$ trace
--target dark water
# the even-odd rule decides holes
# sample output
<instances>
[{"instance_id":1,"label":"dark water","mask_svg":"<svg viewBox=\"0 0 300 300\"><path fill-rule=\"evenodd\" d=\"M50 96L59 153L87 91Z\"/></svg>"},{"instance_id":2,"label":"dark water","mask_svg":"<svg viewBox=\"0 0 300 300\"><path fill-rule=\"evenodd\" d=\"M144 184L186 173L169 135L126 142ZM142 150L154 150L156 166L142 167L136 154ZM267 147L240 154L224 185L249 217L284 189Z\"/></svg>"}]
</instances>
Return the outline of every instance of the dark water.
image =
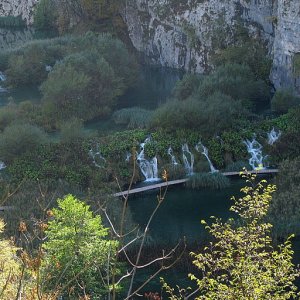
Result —
<instances>
[{"instance_id":1,"label":"dark water","mask_svg":"<svg viewBox=\"0 0 300 300\"><path fill-rule=\"evenodd\" d=\"M206 232L200 222L202 219L209 220L210 216L214 216L226 219L229 217L229 208L232 203L230 199L232 195L237 195L245 182L237 180L232 182L231 187L221 190L211 190L207 189L199 190L188 190L182 187L170 188L167 192L165 199L161 205L151 224L149 233L152 240L160 244L174 244L185 236L188 242L199 242L207 236ZM132 197L129 202L134 221L142 226L144 226L157 203L156 193L151 192Z\"/></svg>"},{"instance_id":2,"label":"dark water","mask_svg":"<svg viewBox=\"0 0 300 300\"><path fill-rule=\"evenodd\" d=\"M5 92L0 92L0 107L6 105L11 102L18 103L29 100L30 101L34 102L38 102L41 98L41 94L38 88L39 87L35 87L29 86L27 87L23 87L11 89L9 89ZM1 83L0 81L0 85L1 87Z\"/></svg>"}]
</instances>

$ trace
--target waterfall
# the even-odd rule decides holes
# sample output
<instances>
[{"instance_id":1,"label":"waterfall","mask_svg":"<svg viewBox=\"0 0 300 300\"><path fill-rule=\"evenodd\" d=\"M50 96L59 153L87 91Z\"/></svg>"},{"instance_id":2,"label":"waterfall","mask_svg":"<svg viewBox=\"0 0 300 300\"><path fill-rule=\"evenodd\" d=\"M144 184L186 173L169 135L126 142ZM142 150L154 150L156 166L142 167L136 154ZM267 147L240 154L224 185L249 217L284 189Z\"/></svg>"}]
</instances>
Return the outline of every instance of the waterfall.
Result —
<instances>
[{"instance_id":1,"label":"waterfall","mask_svg":"<svg viewBox=\"0 0 300 300\"><path fill-rule=\"evenodd\" d=\"M4 162L0 161L0 171L6 168L6 166Z\"/></svg>"},{"instance_id":2,"label":"waterfall","mask_svg":"<svg viewBox=\"0 0 300 300\"><path fill-rule=\"evenodd\" d=\"M265 168L263 162L265 158L262 154L262 145L258 142L257 142L255 138L252 141L246 140L242 142L247 146L247 150L251 157L249 160L249 163L250 165L253 169L254 170L264 169Z\"/></svg>"},{"instance_id":3,"label":"waterfall","mask_svg":"<svg viewBox=\"0 0 300 300\"><path fill-rule=\"evenodd\" d=\"M0 82L4 82L6 79L6 77L3 72L0 71ZM3 88L0 84L0 92L5 92L8 90L4 88Z\"/></svg>"},{"instance_id":4,"label":"waterfall","mask_svg":"<svg viewBox=\"0 0 300 300\"><path fill-rule=\"evenodd\" d=\"M173 151L171 147L169 147L168 152L167 152L170 157L171 157L171 161L172 165L178 165L178 162L177 162L175 157L173 153Z\"/></svg>"},{"instance_id":5,"label":"waterfall","mask_svg":"<svg viewBox=\"0 0 300 300\"><path fill-rule=\"evenodd\" d=\"M92 148L89 150L89 155L92 157L93 161L93 162L96 167L103 168L105 163L106 163L106 160L102 155L100 151L100 147L98 143L96 144L96 148L95 152Z\"/></svg>"},{"instance_id":6,"label":"waterfall","mask_svg":"<svg viewBox=\"0 0 300 300\"><path fill-rule=\"evenodd\" d=\"M209 164L211 172L210 170L210 172L213 173L220 171L216 169L213 165L208 155L208 150L201 142L200 140L197 145L196 144L195 148L197 151L205 156ZM202 150L200 148L201 146Z\"/></svg>"},{"instance_id":7,"label":"waterfall","mask_svg":"<svg viewBox=\"0 0 300 300\"><path fill-rule=\"evenodd\" d=\"M129 151L128 153L127 151L126 156L125 162L129 162L131 157L132 157L132 155Z\"/></svg>"},{"instance_id":8,"label":"waterfall","mask_svg":"<svg viewBox=\"0 0 300 300\"><path fill-rule=\"evenodd\" d=\"M53 67L49 65L46 65L45 68L46 72L51 72L53 69Z\"/></svg>"},{"instance_id":9,"label":"waterfall","mask_svg":"<svg viewBox=\"0 0 300 300\"><path fill-rule=\"evenodd\" d=\"M193 173L194 160L194 156L189 150L189 148L187 144L183 144L185 145L182 145L182 150L183 160L186 171L188 175L192 175ZM189 156L189 160L188 158Z\"/></svg>"},{"instance_id":10,"label":"waterfall","mask_svg":"<svg viewBox=\"0 0 300 300\"><path fill-rule=\"evenodd\" d=\"M140 144L140 153L137 153L137 161L140 168L140 170L145 178L146 183L147 182L156 181L160 180L160 178L158 178L158 165L156 156L149 160L146 159L145 154L145 145L151 141L150 137L148 137L144 142Z\"/></svg>"},{"instance_id":11,"label":"waterfall","mask_svg":"<svg viewBox=\"0 0 300 300\"><path fill-rule=\"evenodd\" d=\"M273 145L279 138L281 135L282 134L280 130L277 133L274 128L274 126L271 131L267 134L268 136L268 143L269 145Z\"/></svg>"}]
</instances>

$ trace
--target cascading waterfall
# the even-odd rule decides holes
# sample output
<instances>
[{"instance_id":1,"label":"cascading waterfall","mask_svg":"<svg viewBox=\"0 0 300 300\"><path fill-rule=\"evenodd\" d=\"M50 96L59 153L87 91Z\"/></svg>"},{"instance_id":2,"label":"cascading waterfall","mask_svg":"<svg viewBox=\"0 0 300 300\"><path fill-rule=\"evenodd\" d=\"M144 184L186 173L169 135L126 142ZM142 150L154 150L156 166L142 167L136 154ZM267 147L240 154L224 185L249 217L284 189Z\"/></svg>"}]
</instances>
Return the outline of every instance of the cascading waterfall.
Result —
<instances>
[{"instance_id":1,"label":"cascading waterfall","mask_svg":"<svg viewBox=\"0 0 300 300\"><path fill-rule=\"evenodd\" d=\"M171 157L171 162L173 166L178 165L178 163L175 156L174 157L173 151L171 147L169 147L168 152L167 152L170 157Z\"/></svg>"},{"instance_id":2,"label":"cascading waterfall","mask_svg":"<svg viewBox=\"0 0 300 300\"><path fill-rule=\"evenodd\" d=\"M151 141L150 137L148 137L144 142L140 144L140 153L137 153L137 161L140 168L140 170L145 178L145 181L148 182L154 181L158 181L161 179L159 178L158 177L158 164L156 156L149 160L146 159L145 154L145 145Z\"/></svg>"},{"instance_id":3,"label":"cascading waterfall","mask_svg":"<svg viewBox=\"0 0 300 300\"><path fill-rule=\"evenodd\" d=\"M212 173L214 173L220 171L216 169L213 165L208 155L208 150L201 142L200 140L197 145L196 144L195 148L197 151L205 156L209 164L211 172ZM201 147L202 149L199 148Z\"/></svg>"},{"instance_id":4,"label":"cascading waterfall","mask_svg":"<svg viewBox=\"0 0 300 300\"><path fill-rule=\"evenodd\" d=\"M194 160L194 156L189 150L189 148L187 144L183 144L185 145L182 145L182 152L183 160L186 171L188 175L192 175L193 173Z\"/></svg>"},{"instance_id":5,"label":"cascading waterfall","mask_svg":"<svg viewBox=\"0 0 300 300\"><path fill-rule=\"evenodd\" d=\"M247 146L247 150L248 152L251 156L249 160L249 163L253 170L265 169L264 164L263 162L266 157L263 156L262 151L262 145L258 142L257 142L255 138L252 141L248 140L248 139L242 142Z\"/></svg>"},{"instance_id":6,"label":"cascading waterfall","mask_svg":"<svg viewBox=\"0 0 300 300\"><path fill-rule=\"evenodd\" d=\"M268 136L268 144L271 145L272 145L278 140L282 133L280 130L277 133L274 128L274 126L271 131L267 134Z\"/></svg>"},{"instance_id":7,"label":"cascading waterfall","mask_svg":"<svg viewBox=\"0 0 300 300\"><path fill-rule=\"evenodd\" d=\"M92 148L89 150L89 155L92 157L94 165L99 168L103 168L106 162L106 160L102 155L100 151L100 147L98 143L96 144L96 148L95 152Z\"/></svg>"},{"instance_id":8,"label":"cascading waterfall","mask_svg":"<svg viewBox=\"0 0 300 300\"><path fill-rule=\"evenodd\" d=\"M4 82L6 79L6 77L3 72L0 71L0 82ZM4 88L3 88L0 84L0 92L5 92L8 90Z\"/></svg>"}]
</instances>

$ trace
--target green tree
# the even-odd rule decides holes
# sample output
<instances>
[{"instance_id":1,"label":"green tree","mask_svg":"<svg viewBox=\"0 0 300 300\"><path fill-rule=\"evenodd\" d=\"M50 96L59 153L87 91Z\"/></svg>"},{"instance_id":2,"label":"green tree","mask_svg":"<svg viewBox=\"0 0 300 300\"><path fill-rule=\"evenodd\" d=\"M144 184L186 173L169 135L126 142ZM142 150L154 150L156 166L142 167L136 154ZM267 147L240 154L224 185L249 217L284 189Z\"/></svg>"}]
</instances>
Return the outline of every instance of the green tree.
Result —
<instances>
[{"instance_id":1,"label":"green tree","mask_svg":"<svg viewBox=\"0 0 300 300\"><path fill-rule=\"evenodd\" d=\"M272 300L295 299L298 294L294 281L300 274L295 268L292 262L292 251L290 238L275 250L270 235L272 225L264 221L275 189L275 185L268 185L264 179L255 185L255 175L247 175L248 185L241 190L244 196L238 199L233 197L234 205L229 209L238 215L237 221L231 218L224 223L219 219L213 217L214 222L209 226L205 221L201 221L213 237L213 241L206 246L202 253L191 253L194 259L193 263L200 272L199 275L190 275L191 280L195 280L198 287L198 293L194 299L206 299L223 300L227 299L252 300L256 299L265 300ZM182 299L173 295L173 290L165 284L166 289L171 295L170 299Z\"/></svg>"},{"instance_id":2,"label":"green tree","mask_svg":"<svg viewBox=\"0 0 300 300\"><path fill-rule=\"evenodd\" d=\"M241 100L245 104L243 105L252 106L256 103L269 101L269 88L263 80L257 80L254 74L249 67L245 65L233 64L226 64L216 68L214 72L207 76L201 81L196 95L200 98L204 98L208 97L217 91L229 96L236 100Z\"/></svg>"},{"instance_id":3,"label":"green tree","mask_svg":"<svg viewBox=\"0 0 300 300\"><path fill-rule=\"evenodd\" d=\"M180 129L192 129L199 130L203 136L210 136L232 127L235 120L242 116L245 117L246 111L242 106L240 101L236 101L229 96L216 92L217 93L212 92L212 94L205 98L198 99L192 98L182 101L177 100L168 102L156 110L153 116L152 125L159 128L163 128L175 130Z\"/></svg>"},{"instance_id":4,"label":"green tree","mask_svg":"<svg viewBox=\"0 0 300 300\"><path fill-rule=\"evenodd\" d=\"M286 113L289 109L298 105L300 105L300 98L296 96L295 95L292 90L277 90L271 101L271 106L272 110L278 113Z\"/></svg>"},{"instance_id":5,"label":"green tree","mask_svg":"<svg viewBox=\"0 0 300 300\"><path fill-rule=\"evenodd\" d=\"M107 239L108 229L103 226L100 216L94 216L88 205L80 201L71 195L67 195L64 199L58 199L58 208L52 210L53 220L49 221L47 230L46 231L47 241L43 244L43 248L46 252L42 267L42 272L44 280L46 280L46 289L54 290L58 285L62 289L62 293L68 294L75 299L85 295L89 295L96 299L101 299L101 295L107 292L109 288L109 281L110 267L114 263L113 259L117 246L117 242Z\"/></svg>"},{"instance_id":6,"label":"green tree","mask_svg":"<svg viewBox=\"0 0 300 300\"><path fill-rule=\"evenodd\" d=\"M79 118L86 120L96 117L105 116L109 113L116 101L117 96L121 95L125 88L120 77L117 76L109 63L100 55L95 51L86 51L67 56L62 63L56 64L53 70L49 75L47 80L42 84L41 89L43 94L43 98L45 113L53 119L60 120L64 120L73 117Z\"/></svg>"},{"instance_id":7,"label":"green tree","mask_svg":"<svg viewBox=\"0 0 300 300\"><path fill-rule=\"evenodd\" d=\"M192 74L185 74L182 80L178 81L175 86L173 90L173 94L176 99L181 100L185 100L189 98L197 89L198 85L199 87L200 80L199 76Z\"/></svg>"},{"instance_id":8,"label":"green tree","mask_svg":"<svg viewBox=\"0 0 300 300\"><path fill-rule=\"evenodd\" d=\"M57 8L53 0L43 0L39 1L35 9L34 14L34 27L38 30L44 30L42 31L52 30L56 29L56 23L58 15Z\"/></svg>"},{"instance_id":9,"label":"green tree","mask_svg":"<svg viewBox=\"0 0 300 300\"><path fill-rule=\"evenodd\" d=\"M0 134L0 157L6 162L10 163L14 158L27 152L33 151L40 145L46 142L46 136L44 131L35 126L28 124L14 124L7 126L2 134Z\"/></svg>"}]
</instances>

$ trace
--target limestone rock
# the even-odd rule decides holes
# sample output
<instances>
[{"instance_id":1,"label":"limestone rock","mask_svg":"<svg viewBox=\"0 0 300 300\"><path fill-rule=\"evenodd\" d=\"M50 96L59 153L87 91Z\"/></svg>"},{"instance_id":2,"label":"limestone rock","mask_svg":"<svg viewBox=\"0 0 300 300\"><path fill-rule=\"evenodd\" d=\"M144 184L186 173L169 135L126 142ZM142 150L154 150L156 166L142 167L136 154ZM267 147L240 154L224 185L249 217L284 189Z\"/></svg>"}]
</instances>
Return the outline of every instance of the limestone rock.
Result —
<instances>
[{"instance_id":1,"label":"limestone rock","mask_svg":"<svg viewBox=\"0 0 300 300\"><path fill-rule=\"evenodd\" d=\"M36 4L39 0L1 0L0 3L0 16L9 16L7 15L16 16L22 16L22 18L28 25L32 24L33 20L33 9Z\"/></svg>"}]
</instances>

